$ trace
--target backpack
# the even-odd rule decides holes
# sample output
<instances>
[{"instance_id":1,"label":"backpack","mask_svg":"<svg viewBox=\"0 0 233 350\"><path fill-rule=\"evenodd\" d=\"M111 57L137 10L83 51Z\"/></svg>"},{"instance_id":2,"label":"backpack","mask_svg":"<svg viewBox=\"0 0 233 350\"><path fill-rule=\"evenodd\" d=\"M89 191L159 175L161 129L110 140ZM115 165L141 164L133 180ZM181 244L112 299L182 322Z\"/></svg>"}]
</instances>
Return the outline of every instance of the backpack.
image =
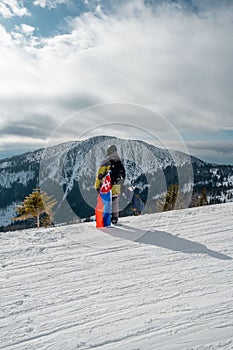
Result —
<instances>
[{"instance_id":1,"label":"backpack","mask_svg":"<svg viewBox=\"0 0 233 350\"><path fill-rule=\"evenodd\" d=\"M119 159L117 160L112 159L110 160L111 164L111 169L110 167L111 173L111 179L112 185L121 184L123 184L125 177L125 171L124 167L122 163Z\"/></svg>"}]
</instances>

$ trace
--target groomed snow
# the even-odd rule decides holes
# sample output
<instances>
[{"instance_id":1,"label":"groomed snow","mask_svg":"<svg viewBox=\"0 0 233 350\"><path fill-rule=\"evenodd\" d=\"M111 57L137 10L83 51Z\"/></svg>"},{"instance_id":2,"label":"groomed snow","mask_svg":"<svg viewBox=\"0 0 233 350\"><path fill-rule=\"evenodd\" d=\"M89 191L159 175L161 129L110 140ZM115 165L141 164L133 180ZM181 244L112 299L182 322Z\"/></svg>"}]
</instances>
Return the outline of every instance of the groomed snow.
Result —
<instances>
[{"instance_id":1,"label":"groomed snow","mask_svg":"<svg viewBox=\"0 0 233 350\"><path fill-rule=\"evenodd\" d=\"M218 205L121 219L119 227L97 230L94 222L46 229L37 229L4 233L0 233L1 269L0 349L29 350L65 350L86 349L117 350L194 350L233 349L233 230L232 226L233 203Z\"/></svg>"}]
</instances>

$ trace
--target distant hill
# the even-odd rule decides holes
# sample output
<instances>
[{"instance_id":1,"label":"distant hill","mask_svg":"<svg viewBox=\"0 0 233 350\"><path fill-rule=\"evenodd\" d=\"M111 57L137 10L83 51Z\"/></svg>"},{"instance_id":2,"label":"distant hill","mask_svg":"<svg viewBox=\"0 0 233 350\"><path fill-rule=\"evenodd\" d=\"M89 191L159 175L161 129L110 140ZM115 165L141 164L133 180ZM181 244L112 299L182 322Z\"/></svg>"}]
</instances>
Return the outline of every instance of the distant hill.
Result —
<instances>
[{"instance_id":1,"label":"distant hill","mask_svg":"<svg viewBox=\"0 0 233 350\"><path fill-rule=\"evenodd\" d=\"M56 198L58 203L56 208L55 221L59 223L75 221L79 218L86 218L93 215L96 201L96 192L93 187L96 172L100 163L106 156L106 146L113 143L117 145L119 154L125 165L127 177L126 184L132 185L138 189L142 198L146 204L145 212L156 212L158 208L157 203L166 193L168 186L174 183L178 183L182 194L181 206L186 207L192 205L192 193L200 194L202 188L206 187L209 200L211 204L232 201L233 197L233 166L210 164L181 152L165 150L138 140L129 140L106 136L96 136L83 141L77 141L61 144L45 149L38 150L0 161L0 226L5 227L11 225L11 218L15 216L15 207L38 185ZM130 205L123 197L121 201L121 216L131 215Z\"/></svg>"}]
</instances>

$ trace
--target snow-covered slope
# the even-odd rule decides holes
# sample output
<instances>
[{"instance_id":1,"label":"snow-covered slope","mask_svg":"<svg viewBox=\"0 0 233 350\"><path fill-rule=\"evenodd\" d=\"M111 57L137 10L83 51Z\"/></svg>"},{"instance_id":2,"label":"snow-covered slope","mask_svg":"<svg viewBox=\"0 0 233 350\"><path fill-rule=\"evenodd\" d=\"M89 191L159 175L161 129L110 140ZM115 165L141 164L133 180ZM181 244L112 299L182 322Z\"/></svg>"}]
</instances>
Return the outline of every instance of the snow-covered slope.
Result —
<instances>
[{"instance_id":1,"label":"snow-covered slope","mask_svg":"<svg viewBox=\"0 0 233 350\"><path fill-rule=\"evenodd\" d=\"M19 350L67 350L84 349L119 350L194 350L233 349L233 230L232 225L233 203L121 219L120 226L97 230L94 222L90 223L50 228L0 233L1 265L1 302L0 349Z\"/></svg>"}]
</instances>

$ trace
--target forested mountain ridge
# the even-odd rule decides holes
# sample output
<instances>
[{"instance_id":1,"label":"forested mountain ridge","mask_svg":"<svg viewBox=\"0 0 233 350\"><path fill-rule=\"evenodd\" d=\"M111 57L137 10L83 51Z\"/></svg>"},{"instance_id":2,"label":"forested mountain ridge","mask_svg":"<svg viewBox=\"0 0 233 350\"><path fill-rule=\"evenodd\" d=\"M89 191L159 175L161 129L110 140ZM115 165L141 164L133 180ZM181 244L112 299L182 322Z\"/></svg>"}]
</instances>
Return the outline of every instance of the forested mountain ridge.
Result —
<instances>
[{"instance_id":1,"label":"forested mountain ridge","mask_svg":"<svg viewBox=\"0 0 233 350\"><path fill-rule=\"evenodd\" d=\"M15 207L37 186L41 186L48 192L55 195L58 202L56 217L56 222L64 222L71 221L78 217L83 218L93 215L96 198L96 193L93 187L96 171L105 154L107 145L113 143L117 145L119 154L125 165L127 177L126 184L139 188L143 199L146 204L145 212L156 212L156 200L165 194L168 187L174 183L178 184L181 192L188 194L193 193L200 194L203 188L206 187L209 203L219 203L233 200L233 165L223 165L211 164L181 152L161 149L141 141L121 139L108 136L97 136L83 141L68 142L45 149L41 149L0 161L0 227L11 225L11 219L15 214ZM121 215L130 215L126 202L121 205L125 208ZM189 204L192 205L192 199Z\"/></svg>"}]
</instances>

